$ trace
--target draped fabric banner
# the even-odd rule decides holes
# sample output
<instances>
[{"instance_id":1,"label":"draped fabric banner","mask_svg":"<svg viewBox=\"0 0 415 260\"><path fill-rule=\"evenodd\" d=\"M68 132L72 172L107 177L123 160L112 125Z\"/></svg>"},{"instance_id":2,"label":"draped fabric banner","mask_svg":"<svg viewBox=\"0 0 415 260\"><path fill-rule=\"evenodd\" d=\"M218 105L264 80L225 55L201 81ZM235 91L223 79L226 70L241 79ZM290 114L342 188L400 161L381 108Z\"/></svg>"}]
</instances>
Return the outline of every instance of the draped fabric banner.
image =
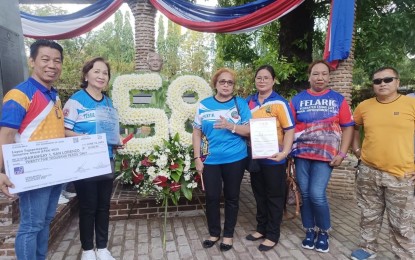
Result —
<instances>
[{"instance_id":1,"label":"draped fabric banner","mask_svg":"<svg viewBox=\"0 0 415 260\"><path fill-rule=\"evenodd\" d=\"M218 33L240 33L253 31L278 19L300 5L305 0L257 0L243 5L232 7L212 7L196 4L183 0L149 0L154 6L158 10L171 20L176 23L189 29L203 32ZM36 16L21 12L22 27L24 35L31 38L42 38L58 40L76 37L91 30L104 21L118 9L124 1L120 0L101 0L73 14L57 16ZM340 59L346 59L349 54L351 45L354 19L354 0L332 0L332 2L325 49L324 58L331 62Z\"/></svg>"},{"instance_id":2,"label":"draped fabric banner","mask_svg":"<svg viewBox=\"0 0 415 260\"><path fill-rule=\"evenodd\" d=\"M329 24L326 36L325 48L323 58L329 62L333 68L337 68L339 60L343 60L349 57L352 41L353 31L355 12L355 0L332 0L330 13Z\"/></svg>"},{"instance_id":3,"label":"draped fabric banner","mask_svg":"<svg viewBox=\"0 0 415 260\"><path fill-rule=\"evenodd\" d=\"M27 37L38 39L49 39L58 40L76 37L90 31L103 22L119 9L124 1L122 0L101 0L73 14L56 16L35 16L21 11L21 17L23 32L23 34Z\"/></svg>"},{"instance_id":4,"label":"draped fabric banner","mask_svg":"<svg viewBox=\"0 0 415 260\"><path fill-rule=\"evenodd\" d=\"M257 29L273 21L278 19L300 5L305 0L285 0L263 1L256 1L237 7L229 7L223 8L203 6L203 11L199 12L200 8L194 8L198 5L191 4L183 0L150 0L151 3L161 12L172 21L182 26L192 30L204 32L219 33L236 33L249 32Z\"/></svg>"}]
</instances>

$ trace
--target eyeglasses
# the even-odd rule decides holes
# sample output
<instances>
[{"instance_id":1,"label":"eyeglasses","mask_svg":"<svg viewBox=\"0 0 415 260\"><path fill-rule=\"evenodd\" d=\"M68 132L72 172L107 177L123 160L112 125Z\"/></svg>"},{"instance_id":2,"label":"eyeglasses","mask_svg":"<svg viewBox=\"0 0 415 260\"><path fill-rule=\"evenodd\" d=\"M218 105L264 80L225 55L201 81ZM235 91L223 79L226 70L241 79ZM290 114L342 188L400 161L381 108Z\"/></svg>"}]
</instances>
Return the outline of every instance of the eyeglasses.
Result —
<instances>
[{"instance_id":1,"label":"eyeglasses","mask_svg":"<svg viewBox=\"0 0 415 260\"><path fill-rule=\"evenodd\" d=\"M255 80L261 82L262 81L267 82L265 81L269 81L270 78L268 77L256 77Z\"/></svg>"},{"instance_id":2,"label":"eyeglasses","mask_svg":"<svg viewBox=\"0 0 415 260\"><path fill-rule=\"evenodd\" d=\"M395 79L399 79L396 77L384 77L386 78L381 78L373 79L373 81L372 81L374 85L378 85L382 83L382 82L386 83L390 83L391 82Z\"/></svg>"},{"instance_id":3,"label":"eyeglasses","mask_svg":"<svg viewBox=\"0 0 415 260\"><path fill-rule=\"evenodd\" d=\"M234 85L234 81L230 80L226 81L228 80L221 80L217 82L221 85L223 85L227 84L229 86L233 86Z\"/></svg>"}]
</instances>

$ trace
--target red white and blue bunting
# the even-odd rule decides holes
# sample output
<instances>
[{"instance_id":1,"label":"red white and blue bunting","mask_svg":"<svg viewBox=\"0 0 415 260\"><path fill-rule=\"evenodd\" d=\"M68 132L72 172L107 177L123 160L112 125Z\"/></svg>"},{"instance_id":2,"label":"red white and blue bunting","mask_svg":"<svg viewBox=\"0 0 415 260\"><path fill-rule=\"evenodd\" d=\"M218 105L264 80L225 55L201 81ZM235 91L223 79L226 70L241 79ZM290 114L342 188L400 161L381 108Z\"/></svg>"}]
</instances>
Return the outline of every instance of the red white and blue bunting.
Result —
<instances>
[{"instance_id":1,"label":"red white and blue bunting","mask_svg":"<svg viewBox=\"0 0 415 260\"><path fill-rule=\"evenodd\" d=\"M102 23L114 13L117 11L124 1L122 0L101 0L79 11L72 14L56 16L39 16L31 15L21 11L21 17L23 32L23 34L27 37L38 39L49 39L58 40L76 37L90 31L97 26Z\"/></svg>"},{"instance_id":2,"label":"red white and blue bunting","mask_svg":"<svg viewBox=\"0 0 415 260\"><path fill-rule=\"evenodd\" d=\"M150 0L151 3L161 12L172 21L192 30L204 32L219 33L235 33L250 32L268 24L278 19L300 5L305 0L262 0L249 3L241 6L220 8L216 7L199 6L195 11L195 5L191 6L191 3L181 0Z\"/></svg>"},{"instance_id":3,"label":"red white and blue bunting","mask_svg":"<svg viewBox=\"0 0 415 260\"><path fill-rule=\"evenodd\" d=\"M278 19L299 6L305 0L257 0L244 5L232 7L212 7L196 4L183 0L149 0L154 6L158 10L174 22L189 29L203 32L220 33L240 33L253 31ZM116 11L124 1L120 0L100 0L95 3L73 14L57 16L36 16L21 12L21 16L24 35L31 38L62 39L73 38L89 31L104 21ZM350 50L352 37L354 18L354 0L332 0L330 19L327 36L324 58L330 61L347 58Z\"/></svg>"}]
</instances>

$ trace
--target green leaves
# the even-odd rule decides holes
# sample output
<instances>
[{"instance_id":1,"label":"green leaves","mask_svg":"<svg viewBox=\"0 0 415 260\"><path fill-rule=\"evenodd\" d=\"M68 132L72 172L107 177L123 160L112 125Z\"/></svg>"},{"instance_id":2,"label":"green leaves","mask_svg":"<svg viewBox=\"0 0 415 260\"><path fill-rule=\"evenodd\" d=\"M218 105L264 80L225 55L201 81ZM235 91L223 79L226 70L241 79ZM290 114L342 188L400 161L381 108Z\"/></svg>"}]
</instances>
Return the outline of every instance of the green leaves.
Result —
<instances>
[{"instance_id":1,"label":"green leaves","mask_svg":"<svg viewBox=\"0 0 415 260\"><path fill-rule=\"evenodd\" d=\"M179 134L176 134L167 140L163 140L163 145L159 146L154 146L152 150L145 153L134 156L118 155L117 157L120 173L117 178L123 183L133 184L138 193L143 196L154 195L158 201L163 200L163 202L171 200L176 206L183 193L184 198L191 200L193 188L197 188L199 176L195 169L194 161L192 160L193 150L191 146L188 147L181 144Z\"/></svg>"},{"instance_id":2,"label":"green leaves","mask_svg":"<svg viewBox=\"0 0 415 260\"><path fill-rule=\"evenodd\" d=\"M193 189L191 189L187 188L188 182L183 182L182 187L181 185L181 190L183 194L187 200L192 200L192 193Z\"/></svg>"},{"instance_id":3,"label":"green leaves","mask_svg":"<svg viewBox=\"0 0 415 260\"><path fill-rule=\"evenodd\" d=\"M356 62L355 67L355 71L359 71L363 70L366 74L366 80L361 82L361 77L354 77L354 83L362 85L369 82L369 77L374 70L383 66L395 66L404 76L401 80L401 85L410 84L415 81L415 77L413 73L415 66L415 61L413 56L415 53L415 41L412 40L415 34L415 1L405 0L397 0L393 1L387 0L375 0L371 1L357 1L356 18L355 51Z\"/></svg>"}]
</instances>

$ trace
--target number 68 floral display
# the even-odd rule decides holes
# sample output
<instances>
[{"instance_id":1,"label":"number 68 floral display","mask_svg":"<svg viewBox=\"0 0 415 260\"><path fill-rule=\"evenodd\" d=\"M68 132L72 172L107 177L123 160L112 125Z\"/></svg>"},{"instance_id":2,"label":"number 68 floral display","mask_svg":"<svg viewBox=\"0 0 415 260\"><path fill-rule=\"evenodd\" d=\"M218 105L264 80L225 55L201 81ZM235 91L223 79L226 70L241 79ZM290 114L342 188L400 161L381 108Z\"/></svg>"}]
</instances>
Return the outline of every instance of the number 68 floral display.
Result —
<instances>
[{"instance_id":1,"label":"number 68 floral display","mask_svg":"<svg viewBox=\"0 0 415 260\"><path fill-rule=\"evenodd\" d=\"M202 78L195 76L180 76L169 85L167 90L166 103L171 111L170 121L164 110L157 108L141 108L133 107L130 94L132 90L149 91L160 91L162 87L162 80L159 74L134 74L130 75L123 75L116 78L113 84L112 97L114 105L118 110L121 124L127 126L154 125L154 135L142 138L132 138L124 149L119 149L121 164L118 179L123 183L131 183L140 195L155 195L157 200L162 200L167 209L167 203L170 198L175 205L182 195L190 200L192 196L192 191L198 184L199 179L194 167L193 154L191 143L191 133L186 132L185 127L186 122L193 119L199 101L211 95L212 91L207 82ZM192 104L183 101L183 94L193 92L197 98L197 102Z\"/></svg>"}]
</instances>

